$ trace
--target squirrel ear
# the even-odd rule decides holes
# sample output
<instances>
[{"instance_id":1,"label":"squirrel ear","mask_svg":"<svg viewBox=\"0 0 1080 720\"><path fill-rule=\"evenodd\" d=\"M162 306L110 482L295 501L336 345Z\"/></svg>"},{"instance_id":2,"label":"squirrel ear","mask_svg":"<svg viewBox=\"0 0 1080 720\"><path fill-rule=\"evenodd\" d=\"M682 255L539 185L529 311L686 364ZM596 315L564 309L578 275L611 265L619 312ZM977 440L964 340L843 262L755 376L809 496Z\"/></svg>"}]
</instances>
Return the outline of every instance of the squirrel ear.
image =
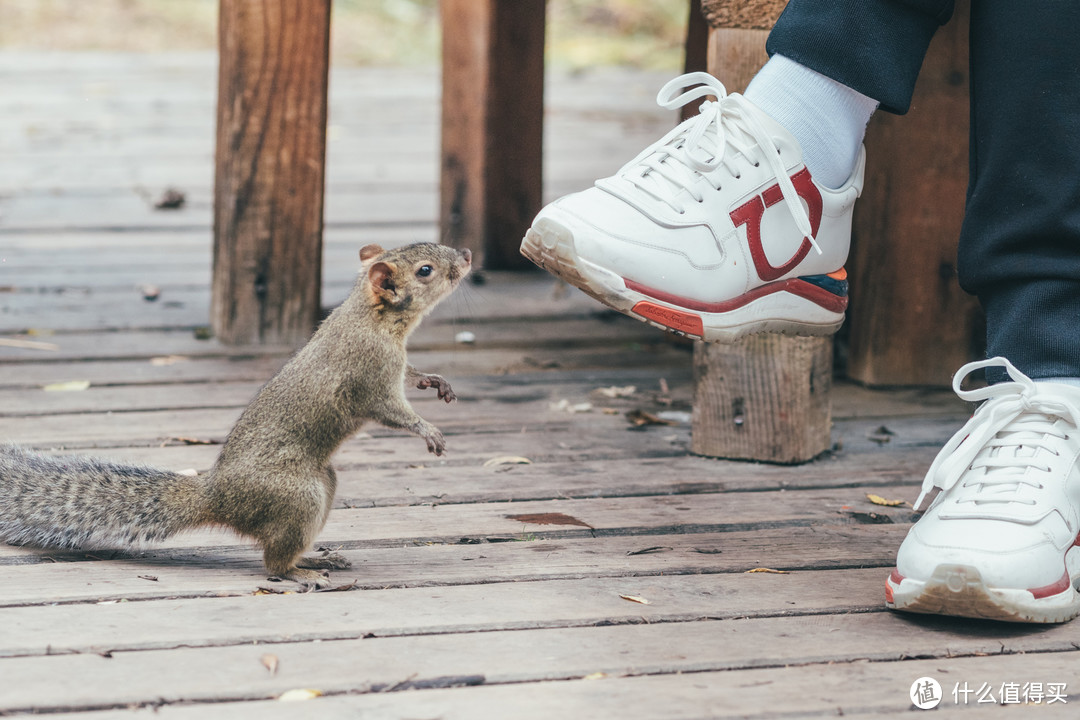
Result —
<instances>
[{"instance_id":1,"label":"squirrel ear","mask_svg":"<svg viewBox=\"0 0 1080 720\"><path fill-rule=\"evenodd\" d=\"M396 285L393 278L396 268L385 262L375 262L368 271L368 275L372 291L376 296L388 301L393 300L396 296Z\"/></svg>"},{"instance_id":2,"label":"squirrel ear","mask_svg":"<svg viewBox=\"0 0 1080 720\"><path fill-rule=\"evenodd\" d=\"M376 256L381 255L384 251L382 247L377 244L370 244L363 247L359 252L359 256L362 263L365 263Z\"/></svg>"}]
</instances>

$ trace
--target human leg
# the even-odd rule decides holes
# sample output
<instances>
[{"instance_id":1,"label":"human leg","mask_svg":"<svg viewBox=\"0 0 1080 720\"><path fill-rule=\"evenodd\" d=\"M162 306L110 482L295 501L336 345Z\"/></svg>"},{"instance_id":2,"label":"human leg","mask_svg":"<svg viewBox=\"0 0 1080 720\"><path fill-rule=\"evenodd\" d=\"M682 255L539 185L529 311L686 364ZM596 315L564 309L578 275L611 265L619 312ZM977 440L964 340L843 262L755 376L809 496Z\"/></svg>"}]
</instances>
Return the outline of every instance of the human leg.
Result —
<instances>
[{"instance_id":1,"label":"human leg","mask_svg":"<svg viewBox=\"0 0 1080 720\"><path fill-rule=\"evenodd\" d=\"M1080 390L1067 379L1080 377L1080 176L1080 65L1071 49L1080 9L1069 3L1038 2L1021 5L995 0L983 0L971 6L972 100L971 178L960 248L960 281L966 289L978 295L987 313L988 355L1002 357L985 368L992 386L967 397L986 400L972 419L941 452L924 481L923 516L906 537L887 585L887 601L892 607L914 611L1035 622L1062 622L1080 613L1080 469Z\"/></svg>"}]
</instances>

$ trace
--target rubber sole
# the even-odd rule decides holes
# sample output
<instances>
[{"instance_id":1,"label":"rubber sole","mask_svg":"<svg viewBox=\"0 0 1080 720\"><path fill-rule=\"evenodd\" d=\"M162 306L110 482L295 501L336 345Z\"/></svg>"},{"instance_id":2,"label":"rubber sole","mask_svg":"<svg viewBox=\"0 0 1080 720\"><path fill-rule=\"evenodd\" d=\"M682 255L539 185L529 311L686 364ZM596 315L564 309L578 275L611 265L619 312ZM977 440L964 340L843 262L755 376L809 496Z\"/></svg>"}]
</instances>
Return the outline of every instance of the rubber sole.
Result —
<instances>
[{"instance_id":1,"label":"rubber sole","mask_svg":"<svg viewBox=\"0 0 1080 720\"><path fill-rule=\"evenodd\" d=\"M786 291L778 284L775 292L761 293L728 312L708 312L680 305L665 297L659 297L605 269L582 260L575 251L573 232L549 218L541 218L528 230L522 242L521 253L532 262L611 308L655 327L680 335L702 339L707 342L732 342L744 336L768 332L802 336L822 336L834 334L843 323L844 311L831 310L805 297ZM834 298L834 302L846 306L846 298Z\"/></svg>"},{"instance_id":2,"label":"rubber sole","mask_svg":"<svg viewBox=\"0 0 1080 720\"><path fill-rule=\"evenodd\" d=\"M886 581L886 606L890 609L907 612L944 615L1013 622L1038 623L1062 623L1080 615L1080 594L1070 583L1064 591L1044 597L1036 597L1028 590L991 588L985 584L976 568L964 565L939 565L927 581L902 578L895 571Z\"/></svg>"}]
</instances>

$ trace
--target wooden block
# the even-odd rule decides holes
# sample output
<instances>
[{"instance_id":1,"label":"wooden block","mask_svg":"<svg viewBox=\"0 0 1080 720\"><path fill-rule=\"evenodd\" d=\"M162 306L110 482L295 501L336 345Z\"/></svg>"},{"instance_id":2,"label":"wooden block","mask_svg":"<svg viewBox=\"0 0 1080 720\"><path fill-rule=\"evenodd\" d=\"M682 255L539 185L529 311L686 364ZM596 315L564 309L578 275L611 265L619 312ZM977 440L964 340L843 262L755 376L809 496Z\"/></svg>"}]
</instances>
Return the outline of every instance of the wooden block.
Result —
<instances>
[{"instance_id":1,"label":"wooden block","mask_svg":"<svg viewBox=\"0 0 1080 720\"><path fill-rule=\"evenodd\" d=\"M472 250L476 263L488 269L519 269L533 267L519 252L520 241L541 206L545 12L546 0L442 0L443 58L441 197L440 216L442 242Z\"/></svg>"},{"instance_id":2,"label":"wooden block","mask_svg":"<svg viewBox=\"0 0 1080 720\"><path fill-rule=\"evenodd\" d=\"M216 336L225 343L303 343L315 327L319 313L330 12L330 0L222 0L220 4L219 39L220 48L214 216L214 259L211 318Z\"/></svg>"},{"instance_id":3,"label":"wooden block","mask_svg":"<svg viewBox=\"0 0 1080 720\"><path fill-rule=\"evenodd\" d=\"M810 460L830 447L832 347L831 338L801 338L773 334L754 336L728 346L695 343L694 360L695 392L691 451L700 455L781 463L798 463ZM742 91L767 58L765 51L766 30L752 29L759 26L741 15L733 27L712 27L709 40L709 69L725 83L729 92ZM721 3L704 3L711 22L726 17L715 12ZM776 3L765 3L762 12L775 10Z\"/></svg>"},{"instance_id":4,"label":"wooden block","mask_svg":"<svg viewBox=\"0 0 1080 720\"><path fill-rule=\"evenodd\" d=\"M694 357L695 397L694 401L691 450L695 454L726 458L791 464L808 461L830 448L831 412L832 343L830 338L806 338L764 334L747 338L731 345L696 343Z\"/></svg>"},{"instance_id":5,"label":"wooden block","mask_svg":"<svg viewBox=\"0 0 1080 720\"><path fill-rule=\"evenodd\" d=\"M901 117L879 111L872 119L865 138L868 158L863 195L855 205L852 252L848 267L851 285L849 376L869 385L948 385L957 367L981 355L983 321L977 301L960 289L956 276L957 243L963 216L968 172L968 18L971 0L960 0L950 23L936 34L923 65L910 112Z\"/></svg>"}]
</instances>

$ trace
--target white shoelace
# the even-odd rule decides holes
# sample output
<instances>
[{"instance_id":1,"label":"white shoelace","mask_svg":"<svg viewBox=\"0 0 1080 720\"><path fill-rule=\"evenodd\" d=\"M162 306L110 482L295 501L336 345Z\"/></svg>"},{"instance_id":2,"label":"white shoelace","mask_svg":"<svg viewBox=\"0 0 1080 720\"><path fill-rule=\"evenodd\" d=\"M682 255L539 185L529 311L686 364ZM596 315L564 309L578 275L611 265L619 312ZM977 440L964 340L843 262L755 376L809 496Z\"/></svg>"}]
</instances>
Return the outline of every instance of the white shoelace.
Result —
<instances>
[{"instance_id":1,"label":"white shoelace","mask_svg":"<svg viewBox=\"0 0 1080 720\"><path fill-rule=\"evenodd\" d=\"M1059 421L1064 420L1075 432L1080 420L1080 407L1067 399L1040 391L1032 380L1003 358L993 358L964 365L954 376L953 389L960 398L970 401L987 400L972 417L946 444L931 466L922 485L922 491L915 505L915 512L925 511L933 501L935 488L948 493L964 474L972 470L983 470L966 484L970 489L961 499L979 503L1014 502L1020 485L1042 486L1028 471L1031 467L1048 472L1051 468L1041 460L1041 453L1059 454L1055 446L1065 438ZM1003 367L1012 380L970 391L961 390L962 381L973 371L992 366Z\"/></svg>"},{"instance_id":2,"label":"white shoelace","mask_svg":"<svg viewBox=\"0 0 1080 720\"><path fill-rule=\"evenodd\" d=\"M783 199L799 229L818 253L822 252L813 235L810 219L788 175L775 142L757 117L753 106L740 94L728 94L722 83L708 73L696 72L676 77L663 86L657 96L657 104L667 109L677 109L697 99L713 95L717 100L706 100L700 107L699 114L683 122L622 170L623 177L641 191L682 214L685 210L677 197L678 192L685 189L697 203L703 200L698 184L702 176L716 191L721 188L709 174L723 166L733 178L742 177L736 161L740 155L756 167L763 158L776 177Z\"/></svg>"}]
</instances>

